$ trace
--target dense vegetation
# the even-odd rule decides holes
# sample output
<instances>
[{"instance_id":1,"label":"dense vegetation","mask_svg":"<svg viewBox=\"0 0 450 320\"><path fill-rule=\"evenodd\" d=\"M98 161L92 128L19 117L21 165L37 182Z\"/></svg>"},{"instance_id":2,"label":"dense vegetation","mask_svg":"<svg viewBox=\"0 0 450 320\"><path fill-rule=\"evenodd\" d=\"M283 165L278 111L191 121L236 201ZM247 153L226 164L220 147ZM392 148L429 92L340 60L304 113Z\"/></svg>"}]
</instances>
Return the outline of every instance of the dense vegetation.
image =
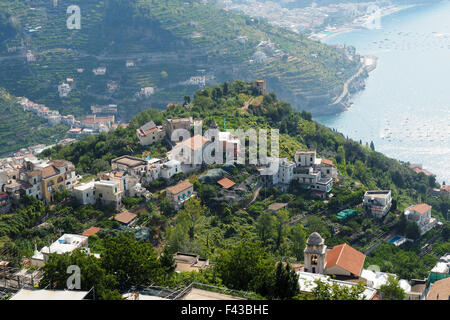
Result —
<instances>
[{"instance_id":1,"label":"dense vegetation","mask_svg":"<svg viewBox=\"0 0 450 320\"><path fill-rule=\"evenodd\" d=\"M54 8L51 0L36 0L32 2L21 0L1 0L0 5L0 23L6 23L4 34L0 34L1 53L8 56L0 62L0 85L15 95L22 95L60 111L78 116L87 112L92 104L115 103L119 105L120 118L125 121L138 112L151 106L162 107L171 102L180 102L184 95L193 93L200 86L185 83L190 77L205 75L212 84L238 78L245 79L263 78L267 80L270 88L299 107L312 109L324 107L341 92L344 81L354 74L359 67L357 58L352 61L334 49L285 29L272 26L266 22L218 9L213 6L193 1L175 0L162 1L76 0L69 4L81 6L81 30L70 30L66 29L67 5L63 2ZM76 88L65 98L60 98L56 89L67 77L74 78ZM141 87L154 86L156 93L149 99L138 99L135 95ZM95 76L91 70L100 66L108 67L106 76ZM34 63L27 63L24 54L30 49L38 60ZM116 92L109 92L106 85L110 81L115 81L120 85ZM10 29L7 17L14 17L16 22L14 28ZM137 66L130 68L124 66L128 59L133 60ZM250 63L259 56L267 58L258 63ZM274 46L259 43L270 40ZM84 73L77 72L78 68L84 68Z\"/></svg>"},{"instance_id":2,"label":"dense vegetation","mask_svg":"<svg viewBox=\"0 0 450 320\"><path fill-rule=\"evenodd\" d=\"M418 231L406 224L401 212L408 206L423 201L433 205L432 215L445 223L442 227L431 231L411 244L398 248L391 244L383 244L368 257L366 263L378 265L384 271L397 273L400 277L408 279L425 277L441 253L449 248L449 224L445 219L450 201L448 197L434 198L429 197L430 189L436 186L435 178L416 173L406 164L386 157L369 147L353 141L313 121L309 113L295 111L288 103L278 100L273 93L259 96L247 82L237 81L197 91L191 103L172 106L164 111L149 109L136 116L127 128L85 139L64 147L58 146L45 151L41 156L72 161L76 166L78 173L94 175L103 170L108 170L111 158L126 154L140 156L149 149L151 156L163 156L168 147L163 143L144 148L138 144L135 129L150 120L160 125L166 118L189 116L204 119L205 129L213 120L220 125L226 120L226 128L277 128L281 131L280 148L282 155L291 158L296 150L303 148L316 148L319 155L330 159L338 166L339 176L332 190L333 196L328 202L315 198L294 183L283 193L276 187L262 186L257 197L253 200L254 189L233 202L220 201L221 188L215 184L201 183L197 178L208 169L186 176L178 175L171 185L186 177L191 181L198 196L187 201L183 209L176 211L161 191L168 185L165 181L157 180L148 187L154 195L152 200L124 198L124 205L138 214L138 226L148 229L149 236L141 241L158 248L159 253L163 245L167 257L177 251L195 253L208 258L214 267L199 273L183 273L159 279L157 275L152 278L152 282L175 286L193 281L226 286L236 290L251 291L268 298L291 298L297 295L292 273L288 268L283 271L276 262L302 262L306 236L315 231L320 233L329 247L345 242L359 250L365 251L391 232L415 236ZM44 219L31 213L42 209L34 201L11 214L1 230L5 246L15 247L17 255L31 255L39 231L43 240L54 237L58 229L76 233L95 225L103 229L89 240L91 251L112 257L116 252L109 250L111 241L122 234L139 237L139 230L123 227L108 219L114 213L111 208L80 206L67 193L58 195L58 202L44 211L49 212ZM363 212L359 205L366 189L392 189L394 200L391 211L382 221L378 221ZM258 174L250 165L229 169L227 176L238 184ZM337 220L336 213L345 208L355 209L358 214L345 221ZM340 292L324 285L333 297L356 298L359 288L351 292ZM273 202L287 202L289 207L272 214L267 209ZM420 256L422 245L433 241L433 252ZM308 296L296 297L303 299L330 297L321 291ZM33 224L50 222L46 228L34 229ZM113 271L103 266L106 274L121 274L119 270ZM276 287L283 287L288 296L276 291ZM23 220L23 214L37 218ZM118 285L111 285L110 290L116 290ZM9 230L6 225L18 225Z\"/></svg>"}]
</instances>

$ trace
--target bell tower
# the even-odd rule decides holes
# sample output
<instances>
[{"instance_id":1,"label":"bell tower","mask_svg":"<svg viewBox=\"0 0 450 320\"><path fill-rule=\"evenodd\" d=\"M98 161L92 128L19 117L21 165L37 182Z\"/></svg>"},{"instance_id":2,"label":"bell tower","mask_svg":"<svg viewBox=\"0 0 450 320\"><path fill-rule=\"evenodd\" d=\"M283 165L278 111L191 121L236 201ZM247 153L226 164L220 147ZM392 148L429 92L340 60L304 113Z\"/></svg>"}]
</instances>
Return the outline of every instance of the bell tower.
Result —
<instances>
[{"instance_id":1,"label":"bell tower","mask_svg":"<svg viewBox=\"0 0 450 320\"><path fill-rule=\"evenodd\" d=\"M326 245L324 244L324 240L319 233L315 232L309 236L307 240L306 245L304 252L304 260L305 264L304 271L307 272L314 273L323 274L326 262Z\"/></svg>"}]
</instances>

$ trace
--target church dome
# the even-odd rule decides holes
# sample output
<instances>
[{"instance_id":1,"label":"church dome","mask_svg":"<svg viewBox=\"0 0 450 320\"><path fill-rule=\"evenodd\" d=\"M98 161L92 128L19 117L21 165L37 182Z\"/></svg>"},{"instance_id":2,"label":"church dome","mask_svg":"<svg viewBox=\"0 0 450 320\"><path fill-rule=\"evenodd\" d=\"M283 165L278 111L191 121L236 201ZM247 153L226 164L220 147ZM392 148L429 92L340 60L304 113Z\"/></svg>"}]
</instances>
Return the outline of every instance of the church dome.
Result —
<instances>
[{"instance_id":1,"label":"church dome","mask_svg":"<svg viewBox=\"0 0 450 320\"><path fill-rule=\"evenodd\" d=\"M308 237L307 242L307 244L310 245L322 245L324 243L324 239L321 237L319 233L315 232L314 232Z\"/></svg>"}]
</instances>

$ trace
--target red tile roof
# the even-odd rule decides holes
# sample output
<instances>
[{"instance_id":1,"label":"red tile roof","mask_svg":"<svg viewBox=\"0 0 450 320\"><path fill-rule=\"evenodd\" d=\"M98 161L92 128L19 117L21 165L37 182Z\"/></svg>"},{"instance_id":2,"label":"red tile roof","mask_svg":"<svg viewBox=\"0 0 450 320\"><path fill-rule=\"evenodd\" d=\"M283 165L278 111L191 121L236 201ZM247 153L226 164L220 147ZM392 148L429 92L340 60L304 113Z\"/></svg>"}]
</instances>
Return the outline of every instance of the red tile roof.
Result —
<instances>
[{"instance_id":1,"label":"red tile roof","mask_svg":"<svg viewBox=\"0 0 450 320\"><path fill-rule=\"evenodd\" d=\"M216 182L220 185L226 189L228 189L234 186L235 184L236 183L231 180L225 177L224 178Z\"/></svg>"},{"instance_id":2,"label":"red tile roof","mask_svg":"<svg viewBox=\"0 0 450 320\"><path fill-rule=\"evenodd\" d=\"M331 160L322 158L321 162L324 164L332 166L335 166L333 162Z\"/></svg>"},{"instance_id":3,"label":"red tile roof","mask_svg":"<svg viewBox=\"0 0 450 320\"><path fill-rule=\"evenodd\" d=\"M415 168L413 168L413 172L414 171L419 174L420 173L422 173L428 176L434 175L433 174L433 173L425 169Z\"/></svg>"},{"instance_id":4,"label":"red tile roof","mask_svg":"<svg viewBox=\"0 0 450 320\"><path fill-rule=\"evenodd\" d=\"M102 229L97 227L96 227L92 227L86 230L81 234L84 236L89 236L94 235L100 231Z\"/></svg>"},{"instance_id":5,"label":"red tile roof","mask_svg":"<svg viewBox=\"0 0 450 320\"><path fill-rule=\"evenodd\" d=\"M137 216L137 215L128 211L117 214L117 215L114 216L114 219L119 222L126 224L128 224L134 220Z\"/></svg>"},{"instance_id":6,"label":"red tile roof","mask_svg":"<svg viewBox=\"0 0 450 320\"><path fill-rule=\"evenodd\" d=\"M431 210L432 207L427 204L423 203L416 205L410 208L410 210L413 210L419 213L420 214L425 214L427 211Z\"/></svg>"},{"instance_id":7,"label":"red tile roof","mask_svg":"<svg viewBox=\"0 0 450 320\"><path fill-rule=\"evenodd\" d=\"M442 279L435 282L433 284L426 298L426 300L447 300L447 302L450 298L450 278L445 278L447 279Z\"/></svg>"},{"instance_id":8,"label":"red tile roof","mask_svg":"<svg viewBox=\"0 0 450 320\"><path fill-rule=\"evenodd\" d=\"M331 250L327 252L325 270L333 266L338 266L343 269L355 275L359 276L362 270L366 256L362 253L353 248L347 244L343 244L336 246Z\"/></svg>"},{"instance_id":9,"label":"red tile roof","mask_svg":"<svg viewBox=\"0 0 450 320\"><path fill-rule=\"evenodd\" d=\"M56 175L59 174L59 171L53 164L42 169L42 177L43 179L47 179L48 178Z\"/></svg>"},{"instance_id":10,"label":"red tile roof","mask_svg":"<svg viewBox=\"0 0 450 320\"><path fill-rule=\"evenodd\" d=\"M167 190L168 191L172 194L175 195L193 186L188 180L185 180L172 187L168 187Z\"/></svg>"}]
</instances>

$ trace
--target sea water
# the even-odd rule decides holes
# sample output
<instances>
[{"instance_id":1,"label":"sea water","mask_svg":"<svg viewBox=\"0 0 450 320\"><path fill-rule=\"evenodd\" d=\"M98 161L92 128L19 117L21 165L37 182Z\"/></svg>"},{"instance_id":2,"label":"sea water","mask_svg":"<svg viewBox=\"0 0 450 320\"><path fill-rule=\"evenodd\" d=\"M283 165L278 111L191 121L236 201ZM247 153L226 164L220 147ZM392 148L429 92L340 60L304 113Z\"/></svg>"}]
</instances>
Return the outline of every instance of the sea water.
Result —
<instances>
[{"instance_id":1,"label":"sea water","mask_svg":"<svg viewBox=\"0 0 450 320\"><path fill-rule=\"evenodd\" d=\"M365 89L352 98L353 104L347 111L333 116L319 117L314 119L329 127L334 128L356 141L368 142L373 141L376 150L389 156L406 162L423 164L423 168L435 173L438 181L450 184L450 1L444 1L437 4L413 7L382 18L379 29L357 30L336 35L323 41L330 44L344 44L356 47L357 53L378 56L377 68L369 74Z\"/></svg>"}]
</instances>

